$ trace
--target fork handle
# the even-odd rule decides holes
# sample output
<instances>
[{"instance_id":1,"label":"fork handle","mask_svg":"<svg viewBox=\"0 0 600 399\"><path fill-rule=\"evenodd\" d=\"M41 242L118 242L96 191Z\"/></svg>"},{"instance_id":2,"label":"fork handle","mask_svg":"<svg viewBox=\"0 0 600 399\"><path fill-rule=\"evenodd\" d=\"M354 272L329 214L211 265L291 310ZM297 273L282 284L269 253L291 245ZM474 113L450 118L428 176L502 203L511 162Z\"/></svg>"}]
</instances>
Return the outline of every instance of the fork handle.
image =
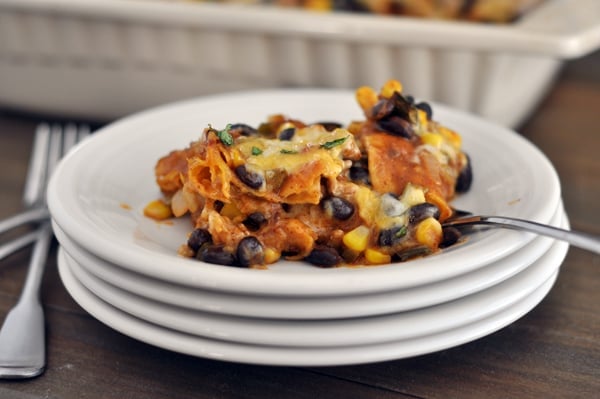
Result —
<instances>
[{"instance_id":1,"label":"fork handle","mask_svg":"<svg viewBox=\"0 0 600 399\"><path fill-rule=\"evenodd\" d=\"M451 220L444 223L444 226L450 226L457 227L469 225L495 225L511 229L528 231L560 240L565 241L572 245L595 253L600 255L600 237L585 233L563 229L531 221L508 217L494 216L471 216Z\"/></svg>"},{"instance_id":2,"label":"fork handle","mask_svg":"<svg viewBox=\"0 0 600 399\"><path fill-rule=\"evenodd\" d=\"M52 228L50 222L46 221L38 230L38 236L35 242L24 287L21 295L20 300L27 299L31 297L37 298L47 259L52 236Z\"/></svg>"}]
</instances>

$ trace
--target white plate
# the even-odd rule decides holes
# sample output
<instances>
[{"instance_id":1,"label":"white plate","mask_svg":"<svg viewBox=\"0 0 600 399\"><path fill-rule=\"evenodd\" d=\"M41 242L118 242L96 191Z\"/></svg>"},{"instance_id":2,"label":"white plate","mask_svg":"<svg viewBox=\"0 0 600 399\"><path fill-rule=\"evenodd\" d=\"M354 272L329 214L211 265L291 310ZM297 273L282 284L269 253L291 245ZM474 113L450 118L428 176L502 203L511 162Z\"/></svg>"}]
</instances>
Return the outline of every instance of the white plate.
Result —
<instances>
[{"instance_id":1,"label":"white plate","mask_svg":"<svg viewBox=\"0 0 600 399\"><path fill-rule=\"evenodd\" d=\"M190 228L189 222L181 220L171 226L150 221L140 216L139 209L160 194L154 182L153 169L157 159L173 149L183 147L196 138L209 123L217 128L236 121L256 125L271 114L280 112L306 121L333 120L345 123L362 117L351 90L304 90L298 89L248 92L197 99L164 106L123 119L103 129L64 158L51 179L48 192L49 208L56 223L83 248L108 261L156 278L181 284L226 291L281 295L330 295L353 294L402 288L438 281L470 271L510 254L530 242L534 235L514 231L498 230L471 237L468 243L436 255L401 264L362 268L321 269L298 262L280 262L266 270L239 269L207 264L176 256L175 249L185 241L185 234ZM560 197L560 184L554 168L545 156L524 138L509 130L465 113L434 104L435 119L462 133L465 150L471 155L475 174L472 191L454 201L457 207L479 213L513 216L547 223L557 208Z\"/></svg>"},{"instance_id":2,"label":"white plate","mask_svg":"<svg viewBox=\"0 0 600 399\"><path fill-rule=\"evenodd\" d=\"M529 296L510 307L489 317L461 327L422 337L380 344L324 348L258 346L210 339L183 333L141 320L121 311L95 296L74 277L64 261L59 256L59 273L66 288L79 305L100 321L120 332L138 340L166 349L194 356L224 361L283 366L329 366L357 364L404 358L429 353L463 344L497 331L523 316L537 305L549 293L558 273L556 273Z\"/></svg>"},{"instance_id":3,"label":"white plate","mask_svg":"<svg viewBox=\"0 0 600 399\"><path fill-rule=\"evenodd\" d=\"M512 276L531 264L548 250L553 240L543 237L537 237L527 246L497 261L470 273L433 283L405 289L372 293L354 296L354 300L349 301L347 296L316 296L278 297L229 293L189 287L151 278L110 263L90 253L75 243L54 222L53 227L57 238L64 250L87 272L122 290L164 303L190 309L216 313L250 317L297 319L318 319L369 316L409 310L441 303L483 290ZM559 226L564 212L561 205L553 217L552 224Z\"/></svg>"},{"instance_id":4,"label":"white plate","mask_svg":"<svg viewBox=\"0 0 600 399\"><path fill-rule=\"evenodd\" d=\"M202 337L256 345L298 347L331 347L364 345L403 340L438 333L482 320L519 302L530 295L551 277L555 275L567 252L568 244L559 241L537 260L523 271L501 283L482 291L447 303L406 312L359 318L316 320L295 320L237 317L190 310L147 299L127 292L110 285L88 273L63 251L62 258L77 280L102 300L131 315L158 325ZM362 299L349 297L346 300L349 307Z\"/></svg>"}]
</instances>

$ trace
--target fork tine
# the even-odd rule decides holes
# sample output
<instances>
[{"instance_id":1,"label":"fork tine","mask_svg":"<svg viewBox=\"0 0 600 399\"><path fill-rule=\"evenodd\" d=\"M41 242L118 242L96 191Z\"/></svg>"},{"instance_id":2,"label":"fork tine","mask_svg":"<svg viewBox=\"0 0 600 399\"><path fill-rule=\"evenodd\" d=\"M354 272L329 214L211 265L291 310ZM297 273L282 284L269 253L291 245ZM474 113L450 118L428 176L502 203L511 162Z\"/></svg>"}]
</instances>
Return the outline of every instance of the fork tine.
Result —
<instances>
[{"instance_id":1,"label":"fork tine","mask_svg":"<svg viewBox=\"0 0 600 399\"><path fill-rule=\"evenodd\" d=\"M47 162L47 152L50 136L50 128L48 124L42 123L36 129L33 147L27 174L23 197L23 202L26 207L32 206L41 199L43 192L43 185L45 169Z\"/></svg>"},{"instance_id":2,"label":"fork tine","mask_svg":"<svg viewBox=\"0 0 600 399\"><path fill-rule=\"evenodd\" d=\"M79 129L78 126L72 123L70 123L65 126L64 132L63 143L63 156L68 153L71 148L77 143L78 139L78 133Z\"/></svg>"},{"instance_id":3,"label":"fork tine","mask_svg":"<svg viewBox=\"0 0 600 399\"><path fill-rule=\"evenodd\" d=\"M82 125L81 124L78 130L78 142L83 141L83 140L91 135L91 129L89 125L85 124Z\"/></svg>"},{"instance_id":4,"label":"fork tine","mask_svg":"<svg viewBox=\"0 0 600 399\"><path fill-rule=\"evenodd\" d=\"M46 185L50 178L56 166L60 160L62 156L63 152L63 145L64 129L59 125L57 124L52 126L51 131L51 137L50 144L48 148L48 160L46 170L46 174L44 182L44 191Z\"/></svg>"},{"instance_id":5,"label":"fork tine","mask_svg":"<svg viewBox=\"0 0 600 399\"><path fill-rule=\"evenodd\" d=\"M89 125L79 125L70 123L63 130L60 125L41 124L36 130L36 138L30 161L31 166L28 175L32 176L28 180L24 196L28 198L29 205L27 210L6 219L0 221L0 234L24 224L45 220L50 215L45 205L45 187L59 161L78 143L92 134ZM30 234L0 245L0 260L33 241L34 236Z\"/></svg>"},{"instance_id":6,"label":"fork tine","mask_svg":"<svg viewBox=\"0 0 600 399\"><path fill-rule=\"evenodd\" d=\"M45 194L48 183L56 166L62 157L63 153L63 146L65 131L60 125L56 124L50 130L50 142L48 148L48 161L46 168L45 178L43 182L43 189ZM46 221L44 225L41 227L35 244L31 263L38 265L35 267L43 269L48 252L48 248L52 231L49 227L49 221ZM35 273L30 270L27 275L21 296L25 297L37 295L41 281L42 273ZM46 197L44 194L41 205L46 207Z\"/></svg>"},{"instance_id":7,"label":"fork tine","mask_svg":"<svg viewBox=\"0 0 600 399\"><path fill-rule=\"evenodd\" d=\"M87 124L80 125L71 123L62 128L59 124L50 126L46 124L40 125L36 131L36 136L34 148L30 162L35 164L30 168L33 182L26 184L28 197L31 204L28 210L0 221L0 234L10 230L20 225L43 220L48 218L49 213L46 207L46 200L45 196L46 186L58 163L73 147L91 135L91 129ZM35 241L36 234L31 233L0 245L0 261L19 249Z\"/></svg>"},{"instance_id":8,"label":"fork tine","mask_svg":"<svg viewBox=\"0 0 600 399\"><path fill-rule=\"evenodd\" d=\"M80 125L72 123L70 123L65 126L63 141L63 157L77 144L82 141L90 135L91 135L91 130L88 124L84 124Z\"/></svg>"}]
</instances>

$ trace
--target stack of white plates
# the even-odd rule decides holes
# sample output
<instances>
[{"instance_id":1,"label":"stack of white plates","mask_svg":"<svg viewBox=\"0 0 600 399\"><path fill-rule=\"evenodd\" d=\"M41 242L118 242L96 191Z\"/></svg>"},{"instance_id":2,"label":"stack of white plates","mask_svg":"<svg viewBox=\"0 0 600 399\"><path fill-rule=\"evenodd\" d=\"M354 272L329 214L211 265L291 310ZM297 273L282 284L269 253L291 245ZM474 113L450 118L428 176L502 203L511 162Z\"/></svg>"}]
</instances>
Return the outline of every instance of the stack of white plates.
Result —
<instances>
[{"instance_id":1,"label":"stack of white plates","mask_svg":"<svg viewBox=\"0 0 600 399\"><path fill-rule=\"evenodd\" d=\"M338 365L370 362L414 356L458 345L497 331L532 310L551 289L567 251L567 244L515 230L492 229L471 234L466 242L434 255L403 263L380 266L324 269L302 263L282 261L262 271L207 264L178 256L176 250L184 242L192 224L184 218L167 224L143 218L141 208L161 195L154 181L154 166L158 158L197 139L208 123L218 128L237 121L257 125L270 114L283 113L308 122L335 120L344 123L363 118L351 92L324 90L277 90L225 95L187 101L150 110L114 123L81 144L64 159L51 180L48 198L56 235L60 244L59 267L63 283L75 300L93 316L120 332L153 345L193 355L230 361L278 365ZM454 206L476 213L512 216L568 228L568 221L562 206L559 180L553 167L540 151L514 132L441 105L434 105L434 118L461 133L465 151L471 155L475 176L471 191L455 199Z\"/></svg>"}]
</instances>

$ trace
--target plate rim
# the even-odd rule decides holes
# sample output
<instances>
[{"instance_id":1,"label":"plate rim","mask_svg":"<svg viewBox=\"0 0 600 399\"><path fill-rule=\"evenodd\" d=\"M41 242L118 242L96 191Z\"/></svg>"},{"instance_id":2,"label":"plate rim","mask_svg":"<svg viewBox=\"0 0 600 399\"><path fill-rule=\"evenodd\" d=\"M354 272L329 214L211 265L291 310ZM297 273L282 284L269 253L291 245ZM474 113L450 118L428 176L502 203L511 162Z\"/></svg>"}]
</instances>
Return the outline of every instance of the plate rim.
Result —
<instances>
[{"instance_id":1,"label":"plate rim","mask_svg":"<svg viewBox=\"0 0 600 399\"><path fill-rule=\"evenodd\" d=\"M353 91L344 89L268 89L263 90L232 93L196 98L168 104L137 113L119 120L107 126L94 136L79 145L62 160L51 179L48 192L48 202L51 213L57 224L83 247L93 253L112 262L142 270L150 268L148 260L130 249L121 247L87 226L80 224L68 215L74 210L64 208L62 201L65 188L61 192L61 178L70 162L90 152L94 145L99 146L116 137L129 127L158 120L181 113L185 114L190 109L232 101L242 101L252 98L272 98L279 96L305 97L308 95L332 98L353 99ZM263 273L259 278L256 270L237 269L232 273L232 269L213 265L205 265L201 268L192 267L186 259L158 257L162 261L184 266L185 274L178 268L166 272L158 267L152 269L154 273L162 272L161 278L183 283L200 286L221 284L223 289L235 284L236 288L250 293L263 290L275 293L292 295L301 293L328 293L332 295L363 289L367 291L372 288L365 285L364 277L381 274L384 267L362 268L360 275L361 282L359 286L340 285L334 289L328 285L311 285L310 277L305 281L287 283L280 278L274 278L273 274ZM468 123L494 130L503 134L505 139L509 139L518 144L539 162L551 184L551 200L546 204L539 221L546 222L557 208L560 197L560 183L556 171L545 155L528 140L509 129L456 109L433 103L438 112L445 113ZM534 237L530 234L511 231L497 231L490 235L497 237L513 237L513 247L503 250L495 246L494 239L487 236L491 250L488 254L488 261L493 261L525 245ZM379 289L406 286L415 283L408 281L399 281L381 281ZM338 267L333 273L331 269L323 270L322 275L334 274L339 278L342 273L350 275L343 278L352 278L349 272L340 272ZM417 281L432 281L436 277L416 277ZM120 258L115 254L120 251L127 253L128 259ZM428 260L424 258L410 262L419 262L427 264ZM203 279L208 277L213 280L207 282ZM91 245L99 242L103 245ZM238 280L232 281L239 275ZM268 287L264 286L266 280ZM290 287L295 289L290 292Z\"/></svg>"},{"instance_id":2,"label":"plate rim","mask_svg":"<svg viewBox=\"0 0 600 399\"><path fill-rule=\"evenodd\" d=\"M177 298L157 299L164 303L193 310L215 312L234 316L297 319L322 319L336 317L358 317L413 310L418 307L429 306L456 299L465 294L473 294L505 280L522 271L550 248L554 240L542 236L534 238L528 246L536 245L536 255L532 258L530 254L524 255L517 253L527 249L521 249L509 255L471 273L489 273L489 268L501 269L499 274L486 281L467 288L451 289L449 294L447 284L454 284L465 276L464 274L432 283L404 289L360 294L361 306L346 307L345 311L340 311L340 304L349 296L317 296L277 297L276 303L281 303L281 308L266 310L263 303L254 302L258 298L265 302L273 296L250 295L233 291L228 292L183 286L138 273L107 262L82 248L62 232L58 226L54 225L56 235L61 246L73 260L89 273L109 284L121 289L149 299L157 300L155 290L164 294L165 290L172 289ZM411 300L407 306L407 298L401 295L407 291L413 291L407 295L414 295L415 291L421 289L435 290L441 286L446 294L441 298L437 297L426 300ZM309 301L312 305L310 312L295 310L298 305L291 307L289 302L295 300ZM373 298L374 295L387 306L374 313L372 302L365 303L365 299ZM138 287L140 278L158 284L149 291ZM568 223L566 214L561 206L557 216L562 220L561 224ZM223 299L231 296L240 298L232 304L223 304ZM513 264L515 255L520 259L519 265L506 267L507 262ZM384 295L388 295L394 292L398 294L391 300L382 300ZM128 273L133 281L134 287L126 281ZM114 277L115 270L126 273ZM202 299L202 295L208 295L208 300ZM239 308L239 303L243 303L243 309ZM169 286L159 286L165 283ZM315 313L314 308L320 311ZM110 270L99 270L106 268Z\"/></svg>"},{"instance_id":3,"label":"plate rim","mask_svg":"<svg viewBox=\"0 0 600 399\"><path fill-rule=\"evenodd\" d=\"M99 321L120 333L147 344L183 354L220 361L275 366L335 366L361 364L400 359L422 355L458 346L488 335L501 329L524 316L539 304L551 290L558 276L558 271L542 286L530 296L513 307L472 324L455 329L411 340L361 346L335 348L335 356L326 347L313 351L308 348L294 348L268 347L226 342L197 337L152 324L140 319L128 315L109 304L98 299L95 308L90 311L90 301L94 300L93 295L81 285L77 286L65 267L59 263L58 271L65 287L74 300L91 315ZM431 339L438 341L431 345Z\"/></svg>"},{"instance_id":4,"label":"plate rim","mask_svg":"<svg viewBox=\"0 0 600 399\"><path fill-rule=\"evenodd\" d=\"M437 305L389 314L354 318L314 320L295 320L240 317L188 310L143 298L109 285L85 272L66 252L62 250L62 259L76 279L98 298L135 317L173 330L211 339L255 345L322 348L358 346L405 340L430 335L476 322L510 307L528 297L557 273L569 249L567 242L555 241L548 250L521 272L510 278L485 290ZM453 317L446 316L453 312L459 312ZM351 330L353 334L342 333ZM428 319L437 320L432 324Z\"/></svg>"}]
</instances>

